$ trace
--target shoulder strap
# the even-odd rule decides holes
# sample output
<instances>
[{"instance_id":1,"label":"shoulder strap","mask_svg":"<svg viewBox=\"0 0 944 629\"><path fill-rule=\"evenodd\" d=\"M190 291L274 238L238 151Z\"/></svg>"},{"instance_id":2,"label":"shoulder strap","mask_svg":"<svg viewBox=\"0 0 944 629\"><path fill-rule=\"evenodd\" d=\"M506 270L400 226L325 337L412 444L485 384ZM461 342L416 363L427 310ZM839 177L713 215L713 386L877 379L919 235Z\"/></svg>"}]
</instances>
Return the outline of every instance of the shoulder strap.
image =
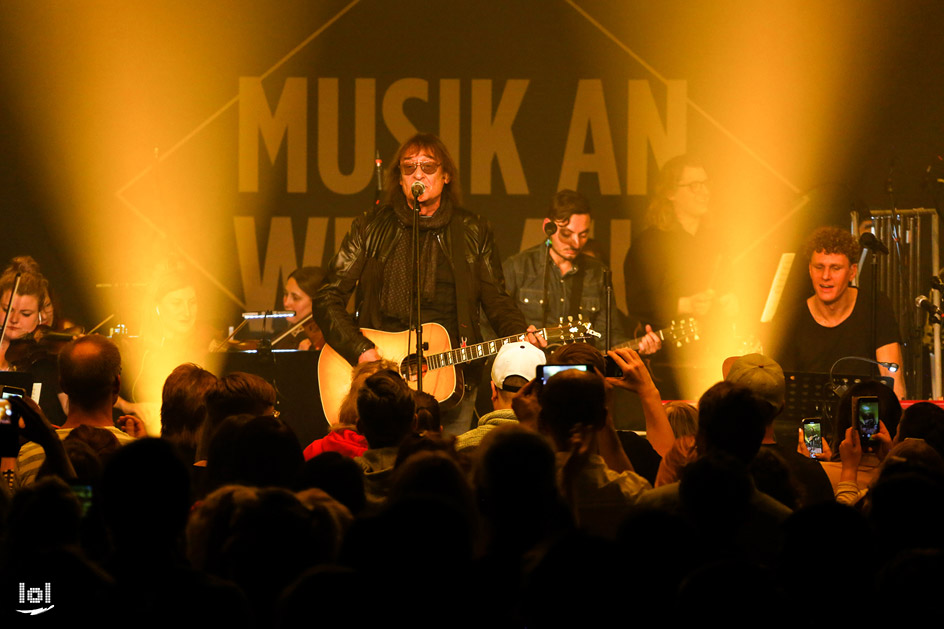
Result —
<instances>
[{"instance_id":1,"label":"shoulder strap","mask_svg":"<svg viewBox=\"0 0 944 629\"><path fill-rule=\"evenodd\" d=\"M571 287L571 296L570 311L575 316L581 313L583 287L586 270L584 265L582 265L572 278Z\"/></svg>"}]
</instances>

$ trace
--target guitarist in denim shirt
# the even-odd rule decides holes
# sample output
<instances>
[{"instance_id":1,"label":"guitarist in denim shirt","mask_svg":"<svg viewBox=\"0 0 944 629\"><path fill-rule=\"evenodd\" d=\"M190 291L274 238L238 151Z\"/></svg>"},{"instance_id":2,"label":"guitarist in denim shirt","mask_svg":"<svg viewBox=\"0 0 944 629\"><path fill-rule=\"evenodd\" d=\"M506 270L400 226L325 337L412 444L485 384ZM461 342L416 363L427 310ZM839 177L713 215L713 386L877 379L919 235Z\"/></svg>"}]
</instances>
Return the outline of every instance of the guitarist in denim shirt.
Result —
<instances>
[{"instance_id":1,"label":"guitarist in denim shirt","mask_svg":"<svg viewBox=\"0 0 944 629\"><path fill-rule=\"evenodd\" d=\"M572 190L561 190L554 195L543 222L547 240L507 259L502 265L509 294L513 297L528 323L540 328L557 325L561 318L571 317L575 320L579 317L590 323L597 332L603 332L606 321L606 308L604 274L607 266L596 257L585 253L591 226L590 206L584 196ZM652 354L661 347L661 341L647 325L646 335L641 339L639 353ZM611 326L611 345L620 344L628 339L614 311Z\"/></svg>"}]
</instances>

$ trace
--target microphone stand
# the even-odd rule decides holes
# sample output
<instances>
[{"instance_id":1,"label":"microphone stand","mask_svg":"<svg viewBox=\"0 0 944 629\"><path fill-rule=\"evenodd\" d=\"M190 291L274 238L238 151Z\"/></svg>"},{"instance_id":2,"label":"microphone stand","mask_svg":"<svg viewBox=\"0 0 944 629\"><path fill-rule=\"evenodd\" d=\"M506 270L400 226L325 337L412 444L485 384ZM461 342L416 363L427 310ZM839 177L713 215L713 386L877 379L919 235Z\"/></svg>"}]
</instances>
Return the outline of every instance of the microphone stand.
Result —
<instances>
[{"instance_id":1,"label":"microphone stand","mask_svg":"<svg viewBox=\"0 0 944 629\"><path fill-rule=\"evenodd\" d=\"M846 388L844 385L834 386L834 371L836 366L841 362L849 360L861 361L885 368L891 373L897 372L901 366L896 363L888 362L883 362L867 358L856 356L844 356L836 360L829 369L829 385L837 397L841 397L845 392Z\"/></svg>"},{"instance_id":2,"label":"microphone stand","mask_svg":"<svg viewBox=\"0 0 944 629\"><path fill-rule=\"evenodd\" d=\"M877 341L877 334L878 274L877 257L879 254L888 255L888 249L870 232L865 232L859 238L859 243L863 247L862 254L864 263L864 256L870 256L871 260L870 271L870 292L869 299L871 311L870 316L870 347L875 349Z\"/></svg>"},{"instance_id":3,"label":"microphone stand","mask_svg":"<svg viewBox=\"0 0 944 629\"><path fill-rule=\"evenodd\" d=\"M420 216L420 204L418 199L422 192L417 193L417 188L411 190L414 198L412 236L413 248L413 288L415 300L416 353L416 383L418 392L423 392L423 348L421 314L421 286L419 256L419 233L418 224Z\"/></svg>"},{"instance_id":4,"label":"microphone stand","mask_svg":"<svg viewBox=\"0 0 944 629\"><path fill-rule=\"evenodd\" d=\"M878 279L877 252L870 250L871 260L871 294L870 298L871 302L871 330L870 349L874 352L877 341L877 309L878 299L877 295L878 285Z\"/></svg>"},{"instance_id":5,"label":"microphone stand","mask_svg":"<svg viewBox=\"0 0 944 629\"><path fill-rule=\"evenodd\" d=\"M374 203L375 208L379 206L381 202L383 189L383 162L380 156L379 150L376 150L375 155L375 165L376 187Z\"/></svg>"},{"instance_id":6,"label":"microphone stand","mask_svg":"<svg viewBox=\"0 0 944 629\"><path fill-rule=\"evenodd\" d=\"M893 180L895 162L893 157L886 184L886 190L889 196L891 211L892 236L897 256L897 271L899 290L899 301L910 320L914 320L914 306L910 299L901 299L900 295L909 295L914 294L910 283L906 282L904 271L910 262L903 256L901 240L901 217L897 209ZM902 356L904 361L910 348L911 338L903 338ZM875 329L875 303L873 303L873 346L874 348L876 330ZM910 368L904 370L903 379L910 373L914 373L914 364ZM872 298L877 302L877 295ZM891 266L888 274L892 273ZM877 267L872 269L877 272ZM889 259L889 265L893 261ZM875 286L873 280L873 291Z\"/></svg>"},{"instance_id":7,"label":"microphone stand","mask_svg":"<svg viewBox=\"0 0 944 629\"><path fill-rule=\"evenodd\" d=\"M612 305L613 290L612 283L612 271L607 267L604 271L605 305L605 314L604 347L604 352L608 351L611 346L611 327Z\"/></svg>"},{"instance_id":8,"label":"microphone stand","mask_svg":"<svg viewBox=\"0 0 944 629\"><path fill-rule=\"evenodd\" d=\"M545 241L545 254L543 264L543 280L542 284L543 288L542 311L542 329L547 327L547 320L549 296L548 291L548 262L550 258L550 238L548 237Z\"/></svg>"},{"instance_id":9,"label":"microphone stand","mask_svg":"<svg viewBox=\"0 0 944 629\"><path fill-rule=\"evenodd\" d=\"M552 260L551 255L551 238L557 230L557 225L552 220L544 225L544 231L546 236L545 243L545 254L543 263L542 320L542 329L547 328L547 319L549 304L549 292L548 285L549 279L548 274L549 266L548 262Z\"/></svg>"}]
</instances>

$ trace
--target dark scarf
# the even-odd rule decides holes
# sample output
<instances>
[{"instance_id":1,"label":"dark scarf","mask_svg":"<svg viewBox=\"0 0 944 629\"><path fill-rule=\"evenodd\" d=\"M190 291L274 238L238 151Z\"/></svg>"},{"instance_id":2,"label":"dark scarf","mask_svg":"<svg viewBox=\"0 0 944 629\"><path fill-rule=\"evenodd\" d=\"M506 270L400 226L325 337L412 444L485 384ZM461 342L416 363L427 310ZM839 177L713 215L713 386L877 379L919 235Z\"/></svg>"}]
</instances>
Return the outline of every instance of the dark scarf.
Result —
<instances>
[{"instance_id":1,"label":"dark scarf","mask_svg":"<svg viewBox=\"0 0 944 629\"><path fill-rule=\"evenodd\" d=\"M384 271L384 281L381 293L381 309L386 315L403 320L408 319L411 308L410 292L412 280L412 229L414 212L406 203L404 199L400 199L393 206L401 227L395 247L386 261ZM420 271L421 291L422 299L427 302L432 301L435 291L439 246L436 240L436 233L448 225L453 215L451 204L444 196L437 211L430 217L419 216Z\"/></svg>"}]
</instances>

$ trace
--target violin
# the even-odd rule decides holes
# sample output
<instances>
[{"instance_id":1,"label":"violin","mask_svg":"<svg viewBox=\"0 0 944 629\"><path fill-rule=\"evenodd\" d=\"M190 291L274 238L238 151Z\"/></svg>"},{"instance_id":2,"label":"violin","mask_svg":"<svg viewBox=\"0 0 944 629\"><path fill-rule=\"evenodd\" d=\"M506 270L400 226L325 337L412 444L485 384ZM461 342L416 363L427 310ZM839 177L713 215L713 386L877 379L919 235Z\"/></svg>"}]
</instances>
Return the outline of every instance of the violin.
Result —
<instances>
[{"instance_id":1,"label":"violin","mask_svg":"<svg viewBox=\"0 0 944 629\"><path fill-rule=\"evenodd\" d=\"M290 335L295 335L300 329L304 331L307 338L311 345L311 349L316 350L321 350L325 344L325 340L320 328L314 320L312 314L309 314L296 324L280 335L271 342L274 346Z\"/></svg>"},{"instance_id":2,"label":"violin","mask_svg":"<svg viewBox=\"0 0 944 629\"><path fill-rule=\"evenodd\" d=\"M304 331L305 335L313 350L321 350L325 344L324 336L310 313L296 324L272 340L264 339L253 339L241 341L236 340L232 337L248 322L242 322L225 341L221 342L217 351L248 351L257 350L261 347L275 347L286 338L297 335L300 330Z\"/></svg>"},{"instance_id":3,"label":"violin","mask_svg":"<svg viewBox=\"0 0 944 629\"><path fill-rule=\"evenodd\" d=\"M19 369L25 369L44 358L56 358L63 347L74 339L84 335L86 330L81 326L71 326L60 331L46 325L40 325L33 332L29 333L18 339L11 339L6 353L6 359L8 363L15 366Z\"/></svg>"}]
</instances>

